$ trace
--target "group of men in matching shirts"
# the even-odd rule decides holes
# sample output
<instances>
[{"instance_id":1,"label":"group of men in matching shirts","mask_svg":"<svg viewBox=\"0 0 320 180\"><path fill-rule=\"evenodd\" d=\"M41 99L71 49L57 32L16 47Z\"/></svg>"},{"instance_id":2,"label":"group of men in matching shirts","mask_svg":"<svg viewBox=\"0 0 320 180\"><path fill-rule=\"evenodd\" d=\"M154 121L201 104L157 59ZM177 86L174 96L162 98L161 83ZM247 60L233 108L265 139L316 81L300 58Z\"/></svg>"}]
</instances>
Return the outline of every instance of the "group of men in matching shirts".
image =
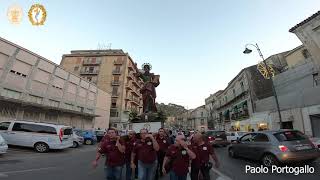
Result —
<instances>
[{"instance_id":1,"label":"group of men in matching shirts","mask_svg":"<svg viewBox=\"0 0 320 180\"><path fill-rule=\"evenodd\" d=\"M100 143L98 149L95 160L93 162L93 167L97 167L101 155L104 154L106 158L105 167L104 167L107 180L123 180L122 175L123 167L126 167L126 180L131 180L137 178L140 180L156 180L166 174L169 174L171 180L186 180L189 172L190 159L191 161L191 170L190 174L191 180L199 180L200 178L204 180L210 180L209 172L212 166L210 159L215 160L215 167L219 167L219 162L215 154L212 146L208 144L200 133L194 134L190 142L186 142L184 135L177 135L173 144L172 143L163 128L160 128L157 134L153 135L151 134L145 129L140 129L140 137L138 140L134 131L130 131L128 134L128 139L125 140L117 135L117 131L111 127Z\"/></svg>"}]
</instances>

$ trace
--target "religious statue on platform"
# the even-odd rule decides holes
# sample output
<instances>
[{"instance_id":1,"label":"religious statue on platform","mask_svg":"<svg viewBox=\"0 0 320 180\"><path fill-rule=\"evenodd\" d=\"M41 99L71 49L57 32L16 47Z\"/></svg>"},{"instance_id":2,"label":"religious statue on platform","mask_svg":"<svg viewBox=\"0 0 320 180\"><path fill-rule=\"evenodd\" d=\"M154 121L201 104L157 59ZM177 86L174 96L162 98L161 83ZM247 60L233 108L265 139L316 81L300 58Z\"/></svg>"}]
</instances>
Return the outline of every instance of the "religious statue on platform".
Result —
<instances>
[{"instance_id":1,"label":"religious statue on platform","mask_svg":"<svg viewBox=\"0 0 320 180\"><path fill-rule=\"evenodd\" d=\"M159 78L160 80L160 75L154 75L154 73L150 73L150 71L152 68L151 64L147 63L144 63L142 66L142 70L139 72L138 72L136 76L140 77L143 81L144 82L143 86L140 91L141 95L142 93L143 103L143 113L156 113L157 111L156 105L155 102L156 96L156 92L155 88L160 84Z\"/></svg>"}]
</instances>

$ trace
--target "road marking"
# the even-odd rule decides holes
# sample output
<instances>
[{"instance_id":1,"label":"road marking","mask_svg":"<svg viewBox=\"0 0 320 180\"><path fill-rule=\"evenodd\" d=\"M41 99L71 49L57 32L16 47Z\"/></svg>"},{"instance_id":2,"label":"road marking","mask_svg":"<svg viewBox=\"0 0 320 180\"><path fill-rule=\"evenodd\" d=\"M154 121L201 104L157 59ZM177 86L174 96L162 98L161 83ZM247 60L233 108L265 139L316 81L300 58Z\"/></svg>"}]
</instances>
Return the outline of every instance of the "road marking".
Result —
<instances>
[{"instance_id":1,"label":"road marking","mask_svg":"<svg viewBox=\"0 0 320 180\"><path fill-rule=\"evenodd\" d=\"M40 171L43 170L54 169L57 167L47 167L45 168L31 169L22 170L16 171L10 171L4 172L0 172L0 175L6 175L9 176L7 174L21 173L26 172Z\"/></svg>"},{"instance_id":2,"label":"road marking","mask_svg":"<svg viewBox=\"0 0 320 180\"><path fill-rule=\"evenodd\" d=\"M216 180L232 180L232 179L224 174L218 170L214 168L210 169L215 173L219 175L220 177Z\"/></svg>"}]
</instances>

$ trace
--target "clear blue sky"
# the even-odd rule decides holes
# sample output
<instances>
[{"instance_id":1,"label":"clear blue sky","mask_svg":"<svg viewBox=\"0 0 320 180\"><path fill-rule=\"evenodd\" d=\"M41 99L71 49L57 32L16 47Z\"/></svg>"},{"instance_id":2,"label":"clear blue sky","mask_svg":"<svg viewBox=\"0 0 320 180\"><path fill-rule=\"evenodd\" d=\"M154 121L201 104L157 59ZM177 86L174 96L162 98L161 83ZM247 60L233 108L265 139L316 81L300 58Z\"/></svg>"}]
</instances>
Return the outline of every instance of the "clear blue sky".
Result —
<instances>
[{"instance_id":1,"label":"clear blue sky","mask_svg":"<svg viewBox=\"0 0 320 180\"><path fill-rule=\"evenodd\" d=\"M291 49L301 44L297 37L287 31L293 26L319 10L320 0L190 0L71 0L24 0L16 1L0 0L0 36L41 55L59 64L62 54L68 53L72 50L85 49L97 49L99 43L112 43L112 48L120 48L129 53L132 58L140 65L145 62L150 62L153 66L152 71L161 75L161 83L157 90L158 95L157 102L176 103L190 108L194 108L203 104L206 97L220 89L224 89L232 78L244 67L255 64L259 59L258 54L242 55L245 43L258 42L266 58L270 55ZM28 21L27 12L31 5L36 2L43 4L48 11L47 21L43 27L35 27ZM11 25L6 16L7 8L14 3L18 3L23 9L24 15L21 25Z\"/></svg>"}]
</instances>

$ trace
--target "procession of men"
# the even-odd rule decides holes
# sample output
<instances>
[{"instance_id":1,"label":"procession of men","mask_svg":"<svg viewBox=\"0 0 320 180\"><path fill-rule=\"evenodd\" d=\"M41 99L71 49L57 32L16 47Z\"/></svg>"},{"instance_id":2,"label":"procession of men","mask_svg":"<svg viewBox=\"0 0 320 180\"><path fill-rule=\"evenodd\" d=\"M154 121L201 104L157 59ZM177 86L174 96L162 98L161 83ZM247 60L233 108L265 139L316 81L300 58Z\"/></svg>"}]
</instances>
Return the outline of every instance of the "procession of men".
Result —
<instances>
[{"instance_id":1,"label":"procession of men","mask_svg":"<svg viewBox=\"0 0 320 180\"><path fill-rule=\"evenodd\" d=\"M169 133L165 129L160 128L157 133L149 133L147 129L141 129L138 137L135 131L129 131L127 136L118 136L117 129L109 128L106 134L98 146L96 157L92 164L95 169L98 165L98 161L103 155L105 158L105 164L104 168L105 172L105 176L107 180L132 180L136 179L141 180L156 180L166 175L170 176L170 180L186 180L189 174L191 180L210 180L210 170L214 164L217 169L219 166L219 162L214 152L213 146L208 143L201 133L196 133L187 139L184 135L178 133L173 143L170 139ZM122 178L122 174L125 174L125 178ZM188 171L191 166L191 172Z\"/></svg>"}]
</instances>

